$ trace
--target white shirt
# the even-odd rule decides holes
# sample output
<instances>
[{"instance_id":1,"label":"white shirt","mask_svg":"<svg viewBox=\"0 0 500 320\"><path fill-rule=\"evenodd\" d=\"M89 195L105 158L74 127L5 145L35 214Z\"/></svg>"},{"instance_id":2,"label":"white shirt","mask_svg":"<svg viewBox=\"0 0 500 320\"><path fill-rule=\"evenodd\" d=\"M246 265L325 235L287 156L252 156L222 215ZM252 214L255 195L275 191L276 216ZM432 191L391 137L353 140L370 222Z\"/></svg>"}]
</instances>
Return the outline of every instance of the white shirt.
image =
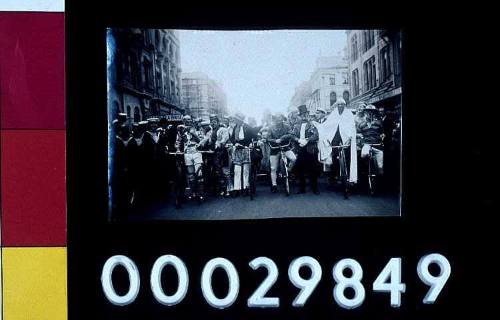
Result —
<instances>
[{"instance_id":1,"label":"white shirt","mask_svg":"<svg viewBox=\"0 0 500 320\"><path fill-rule=\"evenodd\" d=\"M303 140L305 139L305 132L307 123L305 122L301 124L300 133L300 139Z\"/></svg>"},{"instance_id":2,"label":"white shirt","mask_svg":"<svg viewBox=\"0 0 500 320\"><path fill-rule=\"evenodd\" d=\"M244 138L244 131L243 126L240 126L240 129L238 138L239 140L243 140Z\"/></svg>"}]
</instances>

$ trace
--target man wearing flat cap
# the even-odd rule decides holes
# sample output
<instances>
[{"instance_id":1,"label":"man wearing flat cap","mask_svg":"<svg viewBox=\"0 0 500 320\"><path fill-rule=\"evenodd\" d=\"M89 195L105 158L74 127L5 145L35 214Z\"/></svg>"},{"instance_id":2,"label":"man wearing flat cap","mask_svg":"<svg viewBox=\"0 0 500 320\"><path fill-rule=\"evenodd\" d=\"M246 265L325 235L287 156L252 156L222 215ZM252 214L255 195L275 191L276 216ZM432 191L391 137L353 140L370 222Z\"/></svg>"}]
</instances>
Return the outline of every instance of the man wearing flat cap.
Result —
<instances>
[{"instance_id":1,"label":"man wearing flat cap","mask_svg":"<svg viewBox=\"0 0 500 320\"><path fill-rule=\"evenodd\" d=\"M292 132L294 139L298 144L297 160L295 166L300 188L298 193L306 193L306 176L308 176L313 194L319 194L318 183L318 177L319 171L317 157L318 150L317 146L318 138L318 131L315 125L311 121L309 117L309 113L305 104L298 107L299 115L298 114L299 120L295 125Z\"/></svg>"},{"instance_id":2,"label":"man wearing flat cap","mask_svg":"<svg viewBox=\"0 0 500 320\"><path fill-rule=\"evenodd\" d=\"M234 172L234 182L233 187L235 192L234 195L238 196L240 191L245 190L248 194L250 185L249 178L251 161L250 152L244 148L251 144L253 140L256 140L257 136L250 126L244 122L245 116L240 113L235 113L235 125L231 139L231 141L234 146L233 158Z\"/></svg>"},{"instance_id":3,"label":"man wearing flat cap","mask_svg":"<svg viewBox=\"0 0 500 320\"><path fill-rule=\"evenodd\" d=\"M183 125L179 125L176 139L175 148L180 152L184 152L184 160L186 168L187 181L191 191L191 196L196 198L202 202L204 199L204 190L202 166L203 162L202 154L198 151L200 140L197 130L192 125L191 117L188 115L183 116Z\"/></svg>"}]
</instances>

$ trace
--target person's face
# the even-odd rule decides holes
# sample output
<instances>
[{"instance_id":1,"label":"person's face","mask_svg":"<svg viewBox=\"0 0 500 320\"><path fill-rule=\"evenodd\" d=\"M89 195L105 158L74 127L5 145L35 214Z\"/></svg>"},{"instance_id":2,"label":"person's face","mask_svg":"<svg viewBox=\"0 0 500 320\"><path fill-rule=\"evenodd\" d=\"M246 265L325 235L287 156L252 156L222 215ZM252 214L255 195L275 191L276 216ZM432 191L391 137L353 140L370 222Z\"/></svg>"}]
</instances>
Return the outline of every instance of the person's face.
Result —
<instances>
[{"instance_id":1,"label":"person's face","mask_svg":"<svg viewBox=\"0 0 500 320\"><path fill-rule=\"evenodd\" d=\"M149 125L150 130L153 131L154 131L158 128L158 124L155 122L151 122Z\"/></svg>"},{"instance_id":2,"label":"person's face","mask_svg":"<svg viewBox=\"0 0 500 320\"><path fill-rule=\"evenodd\" d=\"M307 122L308 120L308 114L306 113L301 114L299 116L299 120L300 118L301 122Z\"/></svg>"},{"instance_id":3,"label":"person's face","mask_svg":"<svg viewBox=\"0 0 500 320\"><path fill-rule=\"evenodd\" d=\"M224 119L223 121L222 119L222 124L225 126L229 126L229 120L228 119Z\"/></svg>"},{"instance_id":4,"label":"person's face","mask_svg":"<svg viewBox=\"0 0 500 320\"><path fill-rule=\"evenodd\" d=\"M118 131L118 135L122 138L124 138L124 139L129 137L129 130L127 126L123 125L119 127Z\"/></svg>"},{"instance_id":5,"label":"person's face","mask_svg":"<svg viewBox=\"0 0 500 320\"><path fill-rule=\"evenodd\" d=\"M317 120L319 120L323 119L326 115L325 113L321 112L320 111L317 115Z\"/></svg>"},{"instance_id":6,"label":"person's face","mask_svg":"<svg viewBox=\"0 0 500 320\"><path fill-rule=\"evenodd\" d=\"M215 118L211 119L211 122L210 122L213 127L215 127L219 125L219 122L217 118Z\"/></svg>"},{"instance_id":7,"label":"person's face","mask_svg":"<svg viewBox=\"0 0 500 320\"><path fill-rule=\"evenodd\" d=\"M339 113L342 114L344 110L346 105L344 103L340 103L337 105Z\"/></svg>"},{"instance_id":8,"label":"person's face","mask_svg":"<svg viewBox=\"0 0 500 320\"><path fill-rule=\"evenodd\" d=\"M261 135L263 139L267 139L269 137L269 133L267 131L263 131Z\"/></svg>"}]
</instances>

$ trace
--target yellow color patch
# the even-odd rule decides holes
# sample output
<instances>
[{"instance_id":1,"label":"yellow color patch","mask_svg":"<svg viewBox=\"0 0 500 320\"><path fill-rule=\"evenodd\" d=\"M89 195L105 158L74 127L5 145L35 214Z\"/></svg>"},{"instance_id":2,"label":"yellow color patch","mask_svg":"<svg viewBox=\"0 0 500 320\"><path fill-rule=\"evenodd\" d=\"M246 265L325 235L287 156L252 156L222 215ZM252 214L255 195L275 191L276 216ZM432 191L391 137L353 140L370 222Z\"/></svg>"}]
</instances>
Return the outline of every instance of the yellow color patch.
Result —
<instances>
[{"instance_id":1,"label":"yellow color patch","mask_svg":"<svg viewBox=\"0 0 500 320\"><path fill-rule=\"evenodd\" d=\"M2 248L3 278L3 320L67 320L67 295L66 248L7 248Z\"/></svg>"}]
</instances>

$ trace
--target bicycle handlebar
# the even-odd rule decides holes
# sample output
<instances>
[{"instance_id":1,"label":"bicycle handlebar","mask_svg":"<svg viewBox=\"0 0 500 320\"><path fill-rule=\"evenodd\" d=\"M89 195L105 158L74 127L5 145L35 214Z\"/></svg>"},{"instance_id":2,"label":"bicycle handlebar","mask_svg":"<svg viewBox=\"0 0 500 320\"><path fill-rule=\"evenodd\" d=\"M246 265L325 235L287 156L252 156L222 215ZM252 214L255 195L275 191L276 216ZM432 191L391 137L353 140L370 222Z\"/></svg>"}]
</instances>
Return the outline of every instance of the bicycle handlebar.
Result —
<instances>
[{"instance_id":1,"label":"bicycle handlebar","mask_svg":"<svg viewBox=\"0 0 500 320\"><path fill-rule=\"evenodd\" d=\"M168 152L169 155L183 155L186 153L184 152ZM201 153L212 154L215 152L213 151L198 151L193 153Z\"/></svg>"},{"instance_id":2,"label":"bicycle handlebar","mask_svg":"<svg viewBox=\"0 0 500 320\"><path fill-rule=\"evenodd\" d=\"M343 148L342 149L350 147L350 145L340 145L336 146L330 146L335 149L339 149Z\"/></svg>"},{"instance_id":3,"label":"bicycle handlebar","mask_svg":"<svg viewBox=\"0 0 500 320\"><path fill-rule=\"evenodd\" d=\"M283 149L289 147L291 143L289 143L285 145L281 145L274 147L269 143L267 144L269 145L271 149Z\"/></svg>"}]
</instances>

